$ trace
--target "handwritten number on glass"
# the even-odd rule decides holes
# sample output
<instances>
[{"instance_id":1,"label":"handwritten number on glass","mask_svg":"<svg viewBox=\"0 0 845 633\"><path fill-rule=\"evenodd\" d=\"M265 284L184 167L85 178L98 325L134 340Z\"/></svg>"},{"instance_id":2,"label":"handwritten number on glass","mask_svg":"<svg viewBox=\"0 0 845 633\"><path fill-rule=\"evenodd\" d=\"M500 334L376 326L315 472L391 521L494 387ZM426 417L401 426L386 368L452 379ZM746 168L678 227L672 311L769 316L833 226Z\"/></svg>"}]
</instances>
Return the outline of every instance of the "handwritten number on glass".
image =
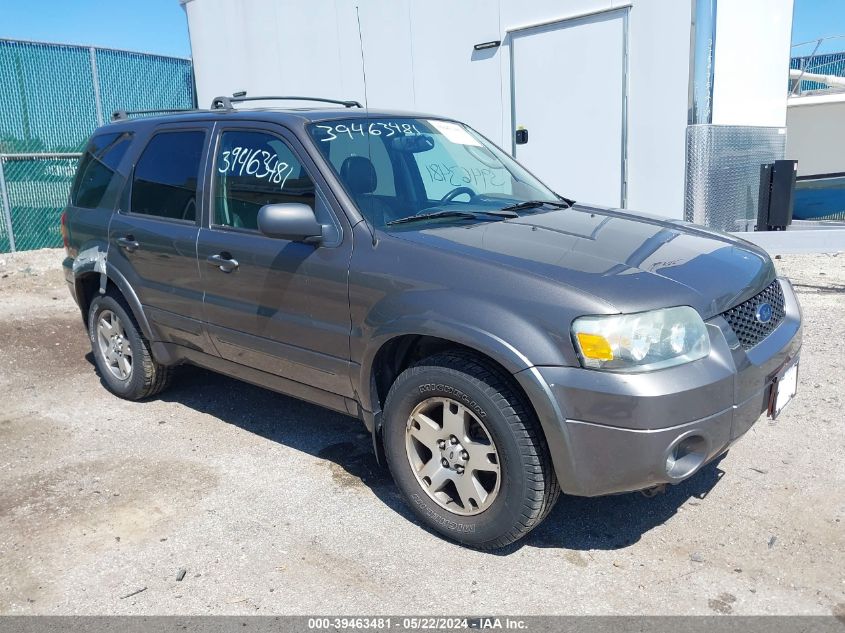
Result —
<instances>
[{"instance_id":1,"label":"handwritten number on glass","mask_svg":"<svg viewBox=\"0 0 845 633\"><path fill-rule=\"evenodd\" d=\"M334 140L340 136L345 135L352 139L356 136L365 136L368 134L372 136L380 136L383 134L388 138L395 135L413 135L421 133L416 125L407 123L402 124L395 122L372 122L365 128L363 124L353 123L349 125L344 124L330 125L317 125L314 127L325 131L325 135L321 138L321 142L329 142Z\"/></svg>"},{"instance_id":2,"label":"handwritten number on glass","mask_svg":"<svg viewBox=\"0 0 845 633\"><path fill-rule=\"evenodd\" d=\"M264 179L273 184L278 184L282 190L286 182L293 172L294 166L279 160L277 155L266 150L258 149L252 149L238 146L222 152L218 169L218 173L241 176L246 175L260 179Z\"/></svg>"},{"instance_id":3,"label":"handwritten number on glass","mask_svg":"<svg viewBox=\"0 0 845 633\"><path fill-rule=\"evenodd\" d=\"M459 165L448 165L444 163L431 163L425 166L431 182L447 183L451 186L473 185L486 187L502 187L505 183L500 174L489 168L466 167Z\"/></svg>"}]
</instances>

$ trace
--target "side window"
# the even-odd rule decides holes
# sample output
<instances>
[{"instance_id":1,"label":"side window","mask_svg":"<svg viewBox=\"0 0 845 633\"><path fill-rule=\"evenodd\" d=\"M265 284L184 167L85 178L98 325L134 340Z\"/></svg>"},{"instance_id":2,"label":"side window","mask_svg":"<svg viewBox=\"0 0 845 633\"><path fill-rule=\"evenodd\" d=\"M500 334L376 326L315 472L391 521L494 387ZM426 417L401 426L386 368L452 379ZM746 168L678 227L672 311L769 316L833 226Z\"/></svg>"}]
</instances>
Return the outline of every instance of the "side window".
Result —
<instances>
[{"instance_id":1,"label":"side window","mask_svg":"<svg viewBox=\"0 0 845 633\"><path fill-rule=\"evenodd\" d=\"M215 163L214 204L213 224L219 226L257 230L257 216L262 206L270 204L293 203L304 203L314 209L318 219L324 223L331 223L330 214L320 196L315 196L315 184L289 145L277 136L265 132L232 130L222 132Z\"/></svg>"},{"instance_id":2,"label":"side window","mask_svg":"<svg viewBox=\"0 0 845 633\"><path fill-rule=\"evenodd\" d=\"M105 194L115 175L117 167L129 146L132 138L131 132L98 135L91 139L81 160L78 168L71 195L71 203L76 206L86 208L96 208L102 206L109 206L113 209L113 201L104 201Z\"/></svg>"},{"instance_id":3,"label":"side window","mask_svg":"<svg viewBox=\"0 0 845 633\"><path fill-rule=\"evenodd\" d=\"M202 152L206 134L202 131L157 132L151 139L138 160L133 177L130 208L132 213L168 218L194 221L197 213L197 190Z\"/></svg>"}]
</instances>

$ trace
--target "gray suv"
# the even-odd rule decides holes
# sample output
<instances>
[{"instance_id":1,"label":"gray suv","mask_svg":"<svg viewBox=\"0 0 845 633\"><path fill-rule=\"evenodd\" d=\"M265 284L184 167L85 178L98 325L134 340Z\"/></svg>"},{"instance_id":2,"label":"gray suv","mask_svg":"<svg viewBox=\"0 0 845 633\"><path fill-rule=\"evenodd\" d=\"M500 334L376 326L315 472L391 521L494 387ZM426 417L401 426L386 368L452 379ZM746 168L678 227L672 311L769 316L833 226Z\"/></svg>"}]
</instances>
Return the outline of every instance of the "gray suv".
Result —
<instances>
[{"instance_id":1,"label":"gray suv","mask_svg":"<svg viewBox=\"0 0 845 633\"><path fill-rule=\"evenodd\" d=\"M68 256L64 262L65 277L84 317L101 379L115 395L133 400L151 397L167 386L173 367L188 362L359 418L371 432L374 447L422 523L451 539L476 548L495 549L517 540L545 519L560 493L591 496L657 488L682 481L728 450L764 413L776 417L796 391L802 315L794 292L763 251L740 239L681 222L581 204L557 195L487 139L464 124L440 117L363 109L351 102L311 109L249 109L235 104L249 99L217 98L210 109L131 119L124 112L93 134L80 164L62 224Z\"/></svg>"}]
</instances>

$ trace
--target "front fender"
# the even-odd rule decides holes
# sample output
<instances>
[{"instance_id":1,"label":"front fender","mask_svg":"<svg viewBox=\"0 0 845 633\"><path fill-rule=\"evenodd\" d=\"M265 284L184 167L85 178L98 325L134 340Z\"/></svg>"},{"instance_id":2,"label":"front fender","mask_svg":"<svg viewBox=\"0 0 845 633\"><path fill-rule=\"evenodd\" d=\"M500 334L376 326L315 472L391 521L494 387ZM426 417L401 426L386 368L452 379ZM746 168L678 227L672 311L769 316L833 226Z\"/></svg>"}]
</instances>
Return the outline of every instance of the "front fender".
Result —
<instances>
[{"instance_id":1,"label":"front fender","mask_svg":"<svg viewBox=\"0 0 845 633\"><path fill-rule=\"evenodd\" d=\"M386 343L399 336L412 335L429 336L449 341L474 350L492 359L513 375L535 365L571 365L565 351L566 342L558 334L546 331L506 306L483 297L462 296L457 300L453 291L440 289L399 294L387 297L370 310L361 329L361 335L365 345L359 357L360 368L357 382L363 409L376 412L378 405L372 386L373 365L378 353Z\"/></svg>"},{"instance_id":2,"label":"front fender","mask_svg":"<svg viewBox=\"0 0 845 633\"><path fill-rule=\"evenodd\" d=\"M365 351L360 368L359 384L362 385L361 401L362 407L371 411L378 408L375 393L363 386L370 385L374 361L380 349L394 338L407 335L430 336L450 341L473 349L493 359L513 374L531 366L530 361L517 349L506 341L479 328L462 323L444 320L434 323L429 320L418 317L407 317L387 324L373 337Z\"/></svg>"},{"instance_id":3,"label":"front fender","mask_svg":"<svg viewBox=\"0 0 845 633\"><path fill-rule=\"evenodd\" d=\"M404 316L383 324L374 333L365 351L360 368L359 383L360 387L359 398L365 423L373 433L374 446L379 455L378 439L382 420L373 374L373 365L379 351L383 346L396 337L407 335L430 336L450 341L474 350L493 360L510 372L529 400L539 420L549 449L556 475L563 486L574 480L572 469L573 460L570 453L570 444L564 423L565 415L550 388L532 362L521 350L501 336L483 328L445 317L435 318L428 315L417 314ZM524 322L519 330L521 339L532 338L532 345L545 344L555 346L556 342L545 337L528 323ZM563 358L560 364L567 364Z\"/></svg>"}]
</instances>

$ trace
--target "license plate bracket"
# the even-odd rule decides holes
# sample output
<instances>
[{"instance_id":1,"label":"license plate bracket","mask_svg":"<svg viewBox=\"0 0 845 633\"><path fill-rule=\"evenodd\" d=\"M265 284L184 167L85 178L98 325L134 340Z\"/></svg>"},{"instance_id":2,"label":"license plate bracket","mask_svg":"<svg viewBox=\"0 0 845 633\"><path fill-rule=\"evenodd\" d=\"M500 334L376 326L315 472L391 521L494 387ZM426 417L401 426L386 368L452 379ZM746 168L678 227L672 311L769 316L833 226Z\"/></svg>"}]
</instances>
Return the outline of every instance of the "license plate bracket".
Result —
<instances>
[{"instance_id":1,"label":"license plate bracket","mask_svg":"<svg viewBox=\"0 0 845 633\"><path fill-rule=\"evenodd\" d=\"M797 357L787 362L777 374L773 381L770 392L769 404L767 413L773 420L777 418L784 409L794 398L797 392L799 360Z\"/></svg>"}]
</instances>

